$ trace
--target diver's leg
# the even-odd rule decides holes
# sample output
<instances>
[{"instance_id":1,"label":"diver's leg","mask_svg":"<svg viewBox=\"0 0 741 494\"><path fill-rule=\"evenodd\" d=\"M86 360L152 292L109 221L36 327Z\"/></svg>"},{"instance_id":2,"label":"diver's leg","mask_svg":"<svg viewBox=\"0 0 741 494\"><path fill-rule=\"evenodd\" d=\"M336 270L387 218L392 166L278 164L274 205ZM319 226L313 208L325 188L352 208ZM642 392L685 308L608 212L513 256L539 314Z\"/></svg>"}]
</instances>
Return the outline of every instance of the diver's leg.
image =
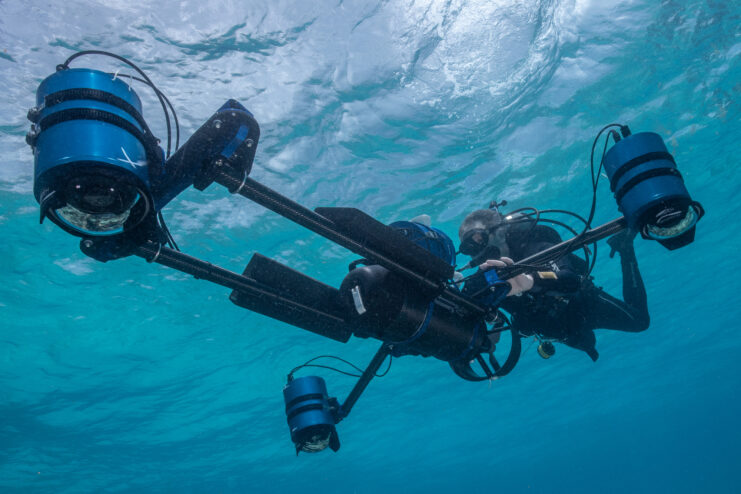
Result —
<instances>
[{"instance_id":1,"label":"diver's leg","mask_svg":"<svg viewBox=\"0 0 741 494\"><path fill-rule=\"evenodd\" d=\"M631 332L640 332L646 330L649 324L649 318L647 310L638 307L632 306L608 294L601 289L597 289L592 301L585 326L594 329L610 329Z\"/></svg>"},{"instance_id":2,"label":"diver's leg","mask_svg":"<svg viewBox=\"0 0 741 494\"><path fill-rule=\"evenodd\" d=\"M596 349L596 338L593 331L589 329L580 329L568 335L563 341L567 345L573 348L586 352L593 361L597 361L599 354Z\"/></svg>"}]
</instances>

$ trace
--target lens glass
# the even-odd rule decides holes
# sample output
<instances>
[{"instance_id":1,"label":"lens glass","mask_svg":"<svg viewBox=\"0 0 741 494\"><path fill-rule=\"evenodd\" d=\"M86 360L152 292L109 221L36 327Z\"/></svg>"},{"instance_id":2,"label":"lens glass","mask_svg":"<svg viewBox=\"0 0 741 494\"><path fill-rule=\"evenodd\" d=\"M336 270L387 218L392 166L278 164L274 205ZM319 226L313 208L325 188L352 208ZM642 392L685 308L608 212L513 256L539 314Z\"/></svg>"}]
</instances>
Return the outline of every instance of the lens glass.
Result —
<instances>
[{"instance_id":1,"label":"lens glass","mask_svg":"<svg viewBox=\"0 0 741 494\"><path fill-rule=\"evenodd\" d=\"M111 213L91 213L80 210L69 204L54 211L58 218L72 228L82 234L95 236L116 234L123 231L123 227L130 215L130 209L119 214Z\"/></svg>"},{"instance_id":2,"label":"lens glass","mask_svg":"<svg viewBox=\"0 0 741 494\"><path fill-rule=\"evenodd\" d=\"M330 444L332 433L332 427L325 424L309 426L302 431L297 439L298 445L301 450L305 452L312 453L321 451L327 448Z\"/></svg>"},{"instance_id":3,"label":"lens glass","mask_svg":"<svg viewBox=\"0 0 741 494\"><path fill-rule=\"evenodd\" d=\"M130 210L138 198L137 188L128 183L118 181L112 177L99 175L83 175L70 180L67 184L65 190L65 197L69 205L77 210L88 213L104 213L118 215Z\"/></svg>"},{"instance_id":4,"label":"lens glass","mask_svg":"<svg viewBox=\"0 0 741 494\"><path fill-rule=\"evenodd\" d=\"M645 226L645 231L647 236L655 240L662 240L677 237L695 226L699 218L694 206L690 206L683 218L671 226L663 227L650 224Z\"/></svg>"},{"instance_id":5,"label":"lens glass","mask_svg":"<svg viewBox=\"0 0 741 494\"><path fill-rule=\"evenodd\" d=\"M104 175L78 175L69 180L64 188L64 205L53 210L53 215L62 223L79 234L90 236L104 236L117 234L122 232L135 207L142 197L137 188L132 184L120 181L113 177Z\"/></svg>"}]
</instances>

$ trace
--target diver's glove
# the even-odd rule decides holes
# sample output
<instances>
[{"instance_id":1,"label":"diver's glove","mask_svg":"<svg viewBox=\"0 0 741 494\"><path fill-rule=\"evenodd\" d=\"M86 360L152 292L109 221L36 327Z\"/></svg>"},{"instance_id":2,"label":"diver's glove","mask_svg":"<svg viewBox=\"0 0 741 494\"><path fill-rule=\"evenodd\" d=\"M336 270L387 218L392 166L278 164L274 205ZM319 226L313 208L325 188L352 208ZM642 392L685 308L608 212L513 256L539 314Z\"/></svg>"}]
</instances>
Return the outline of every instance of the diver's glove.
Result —
<instances>
[{"instance_id":1,"label":"diver's glove","mask_svg":"<svg viewBox=\"0 0 741 494\"><path fill-rule=\"evenodd\" d=\"M609 238L607 241L611 248L609 256L612 259L617 251L622 256L626 255L631 256L635 255L633 244L633 240L635 236L635 232L631 232L630 230L624 230L619 233Z\"/></svg>"},{"instance_id":2,"label":"diver's glove","mask_svg":"<svg viewBox=\"0 0 741 494\"><path fill-rule=\"evenodd\" d=\"M514 277L508 280L502 280L498 275L495 268L499 267L503 267L513 263L512 259L506 258L499 260L489 260L479 266L480 268L474 275L470 277L464 286L462 292L471 297L478 302L490 307L498 307L505 298L510 295L516 295L532 288L533 281L531 276L522 274Z\"/></svg>"},{"instance_id":3,"label":"diver's glove","mask_svg":"<svg viewBox=\"0 0 741 494\"><path fill-rule=\"evenodd\" d=\"M532 276L528 274L520 274L512 278L505 280L510 284L511 289L507 296L520 295L520 294L533 288L534 280ZM484 262L479 267L483 272L513 264L513 260L507 257L503 257L500 259L491 259Z\"/></svg>"}]
</instances>

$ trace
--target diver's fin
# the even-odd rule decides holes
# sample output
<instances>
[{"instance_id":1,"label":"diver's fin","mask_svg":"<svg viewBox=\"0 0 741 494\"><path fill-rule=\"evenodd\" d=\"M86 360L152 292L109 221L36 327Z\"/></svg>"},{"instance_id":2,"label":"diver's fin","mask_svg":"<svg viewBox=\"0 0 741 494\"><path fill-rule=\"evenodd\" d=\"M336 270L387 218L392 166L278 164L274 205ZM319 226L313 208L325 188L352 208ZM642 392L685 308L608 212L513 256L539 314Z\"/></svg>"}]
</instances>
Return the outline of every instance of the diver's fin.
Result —
<instances>
[{"instance_id":1,"label":"diver's fin","mask_svg":"<svg viewBox=\"0 0 741 494\"><path fill-rule=\"evenodd\" d=\"M340 299L338 290L313 279L278 262L259 254L255 254L244 271L243 275L261 284L268 291L279 297L249 296L235 289L230 296L230 300L239 306L343 343L348 341L351 335L351 330L345 323L345 311Z\"/></svg>"}]
</instances>

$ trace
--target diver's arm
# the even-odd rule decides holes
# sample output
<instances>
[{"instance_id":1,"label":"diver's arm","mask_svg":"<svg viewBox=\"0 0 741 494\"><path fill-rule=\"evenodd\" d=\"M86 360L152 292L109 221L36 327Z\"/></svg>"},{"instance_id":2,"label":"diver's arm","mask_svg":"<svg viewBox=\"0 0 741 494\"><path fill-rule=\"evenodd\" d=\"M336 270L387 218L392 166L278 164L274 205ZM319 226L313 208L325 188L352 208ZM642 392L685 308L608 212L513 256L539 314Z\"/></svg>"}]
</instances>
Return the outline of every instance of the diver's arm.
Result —
<instances>
[{"instance_id":1,"label":"diver's arm","mask_svg":"<svg viewBox=\"0 0 741 494\"><path fill-rule=\"evenodd\" d=\"M608 243L612 249L610 257L614 256L615 252L619 252L623 279L623 299L631 314L631 320L620 329L637 332L647 329L650 323L650 318L647 306L647 295L639 268L633 245L633 237L627 231L609 238Z\"/></svg>"}]
</instances>

